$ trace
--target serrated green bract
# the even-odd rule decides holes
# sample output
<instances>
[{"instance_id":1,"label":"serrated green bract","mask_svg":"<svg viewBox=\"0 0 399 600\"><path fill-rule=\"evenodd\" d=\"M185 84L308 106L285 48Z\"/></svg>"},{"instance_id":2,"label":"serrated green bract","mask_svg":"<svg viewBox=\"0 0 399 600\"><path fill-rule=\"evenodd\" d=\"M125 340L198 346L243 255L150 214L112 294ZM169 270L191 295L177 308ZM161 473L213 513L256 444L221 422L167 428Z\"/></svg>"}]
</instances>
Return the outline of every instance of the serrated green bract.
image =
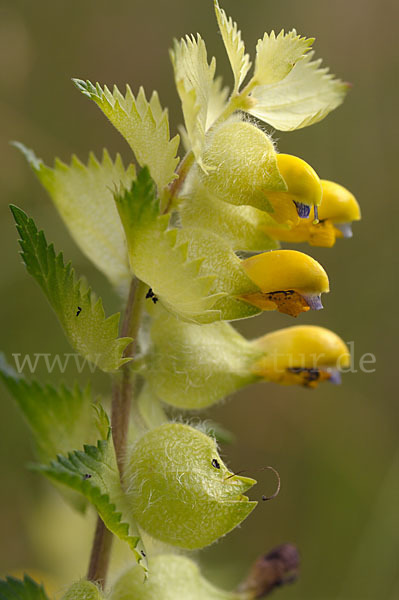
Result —
<instances>
[{"instance_id":1,"label":"serrated green bract","mask_svg":"<svg viewBox=\"0 0 399 600\"><path fill-rule=\"evenodd\" d=\"M311 125L320 121L343 102L348 87L349 86L329 73L329 68L321 68L321 59L312 61L313 52L309 52L303 59L299 60L290 73L283 79L273 84L256 87L250 96L256 101L256 105L248 110L250 114L271 125L278 130L287 131L298 129Z\"/></svg>"},{"instance_id":2,"label":"serrated green bract","mask_svg":"<svg viewBox=\"0 0 399 600\"><path fill-rule=\"evenodd\" d=\"M133 567L121 575L114 585L110 593L110 600L235 600L244 600L248 598L247 594L228 592L215 587L203 577L197 565L187 557L170 554L156 556L150 560L148 581L143 582L143 574L138 567Z\"/></svg>"},{"instance_id":3,"label":"serrated green bract","mask_svg":"<svg viewBox=\"0 0 399 600\"><path fill-rule=\"evenodd\" d=\"M198 227L212 231L225 239L235 251L239 250L255 252L279 248L279 242L271 238L266 232L267 227L281 228L281 226L275 222L270 214L250 206L235 206L219 199L213 195L199 182L191 187L190 191L179 204L179 217L184 228Z\"/></svg>"},{"instance_id":4,"label":"serrated green bract","mask_svg":"<svg viewBox=\"0 0 399 600\"><path fill-rule=\"evenodd\" d=\"M48 597L44 589L43 585L36 583L32 578L25 574L23 580L9 576L4 580L0 580L0 600L48 600Z\"/></svg>"},{"instance_id":5,"label":"serrated green bract","mask_svg":"<svg viewBox=\"0 0 399 600\"><path fill-rule=\"evenodd\" d=\"M200 159L206 130L211 124L208 117L210 99L217 91L214 81L216 62L214 58L208 63L205 43L198 33L196 40L194 36L187 36L179 41L175 40L173 49L170 53L174 71L176 86L181 100L186 129L191 143L191 147L197 159Z\"/></svg>"},{"instance_id":6,"label":"serrated green bract","mask_svg":"<svg viewBox=\"0 0 399 600\"><path fill-rule=\"evenodd\" d=\"M97 446L85 445L83 451L77 451L69 452L67 456L58 455L57 459L46 465L35 465L35 469L41 472L52 480L64 485L80 493L93 504L107 528L115 535L128 543L138 562L146 569L145 554L141 539L125 494L121 486L114 448L109 430L107 438L98 441Z\"/></svg>"},{"instance_id":7,"label":"serrated green bract","mask_svg":"<svg viewBox=\"0 0 399 600\"><path fill-rule=\"evenodd\" d=\"M187 425L176 423L168 423L148 432L135 443L130 452L126 466L127 493L131 509L140 527L155 538L172 545L187 549L201 548L210 544L233 529L247 517L258 503L249 501L243 494L256 483L253 479L233 475L224 464L218 453L215 441L203 433Z\"/></svg>"},{"instance_id":8,"label":"serrated green bract","mask_svg":"<svg viewBox=\"0 0 399 600\"><path fill-rule=\"evenodd\" d=\"M65 265L62 253L56 255L53 245L47 243L43 231L38 231L34 222L19 208L12 205L11 209L15 219L20 236L21 254L28 271L36 280L46 295L51 305L58 317L66 335L74 349L91 362L104 371L111 372L116 370L131 359L123 358L123 351L130 342L131 338L118 338L119 313L106 318L101 299L94 301L90 290L83 291L82 282L76 280L74 271L70 263Z\"/></svg>"},{"instance_id":9,"label":"serrated green bract","mask_svg":"<svg viewBox=\"0 0 399 600\"><path fill-rule=\"evenodd\" d=\"M97 409L93 405L94 400L90 387L81 390L77 383L73 388L69 388L62 384L57 388L50 385L43 386L35 381L29 382L15 372L10 366L5 363L4 357L0 354L0 378L16 401L34 435L38 456L41 461L48 462L59 454L65 453L77 447L82 447L84 443L95 443L98 438L99 430L97 426L99 415L101 420L100 430L103 431L104 416L100 404Z\"/></svg>"},{"instance_id":10,"label":"serrated green bract","mask_svg":"<svg viewBox=\"0 0 399 600\"><path fill-rule=\"evenodd\" d=\"M256 59L253 80L259 86L274 84L285 78L294 67L306 54L314 41L314 38L299 37L294 29L285 35L283 30L276 36L273 30L270 35L265 33L263 38L259 40L256 49Z\"/></svg>"},{"instance_id":11,"label":"serrated green bract","mask_svg":"<svg viewBox=\"0 0 399 600\"><path fill-rule=\"evenodd\" d=\"M201 409L213 404L230 394L258 379L250 370L262 354L227 323L222 322L199 326L179 321L158 307L154 311L155 317L151 326L151 338L152 344L146 358L145 369L142 373L159 398L170 405L185 409Z\"/></svg>"},{"instance_id":12,"label":"serrated green bract","mask_svg":"<svg viewBox=\"0 0 399 600\"><path fill-rule=\"evenodd\" d=\"M100 600L104 597L100 590L93 582L83 579L71 585L62 597L62 600ZM139 571L143 572L139 567Z\"/></svg>"},{"instance_id":13,"label":"serrated green bract","mask_svg":"<svg viewBox=\"0 0 399 600\"><path fill-rule=\"evenodd\" d=\"M98 83L94 86L90 81L74 79L74 83L83 94L94 100L104 113L129 144L140 166L147 165L161 195L164 188L176 177L175 170L178 163L176 156L179 144L179 136L170 139L168 116L167 111L162 109L157 93L155 91L148 102L143 88L141 87L136 99L127 84L125 97L116 86L110 91L107 86L101 87Z\"/></svg>"},{"instance_id":14,"label":"serrated green bract","mask_svg":"<svg viewBox=\"0 0 399 600\"><path fill-rule=\"evenodd\" d=\"M216 15L219 27L232 69L234 77L234 88L233 92L237 92L251 66L249 55L245 53L245 47L241 37L241 32L239 31L236 23L232 21L232 18L227 16L224 10L220 8L217 0L214 3Z\"/></svg>"},{"instance_id":15,"label":"serrated green bract","mask_svg":"<svg viewBox=\"0 0 399 600\"><path fill-rule=\"evenodd\" d=\"M15 146L23 152L39 179L50 195L64 222L78 245L84 253L108 278L121 291L129 287L130 272L122 225L113 198L113 189L122 185L128 188L135 177L135 168L131 164L126 170L119 154L113 162L105 149L100 163L91 152L86 167L76 156L72 157L71 164L67 165L56 158L54 169L48 167L29 150L17 142Z\"/></svg>"}]
</instances>

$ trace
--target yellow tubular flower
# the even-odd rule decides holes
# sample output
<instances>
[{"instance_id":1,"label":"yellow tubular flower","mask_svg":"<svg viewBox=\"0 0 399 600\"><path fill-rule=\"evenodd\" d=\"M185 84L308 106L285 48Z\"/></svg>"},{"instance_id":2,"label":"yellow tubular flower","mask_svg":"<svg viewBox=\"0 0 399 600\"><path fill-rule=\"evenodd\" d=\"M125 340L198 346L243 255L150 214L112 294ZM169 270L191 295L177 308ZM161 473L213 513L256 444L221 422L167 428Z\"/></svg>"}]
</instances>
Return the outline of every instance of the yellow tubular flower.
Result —
<instances>
[{"instance_id":1,"label":"yellow tubular flower","mask_svg":"<svg viewBox=\"0 0 399 600\"><path fill-rule=\"evenodd\" d=\"M308 387L316 387L322 381L328 380L334 383L340 383L339 369L346 367L350 364L350 352L342 339L330 330L315 326L295 326L272 332L253 341L253 345L265 352L265 356L256 362L253 371L262 378L285 385L298 384Z\"/></svg>"},{"instance_id":2,"label":"yellow tubular flower","mask_svg":"<svg viewBox=\"0 0 399 600\"><path fill-rule=\"evenodd\" d=\"M283 313L295 316L310 309L317 310L323 308L320 299L321 293L329 293L329 282L327 274L321 265L311 257L301 252L290 250L277 250L256 255L242 261L241 264L248 277L259 287L261 291L242 295L241 299L263 310L277 310Z\"/></svg>"},{"instance_id":3,"label":"yellow tubular flower","mask_svg":"<svg viewBox=\"0 0 399 600\"><path fill-rule=\"evenodd\" d=\"M274 209L273 218L279 223L290 223L294 225L298 223L300 218L305 218L309 216L311 207L318 207L322 200L322 189L321 182L317 174L311 166L303 160L295 156L284 154L277 154L277 162L278 168L289 190L285 191L266 192L266 196L271 203Z\"/></svg>"},{"instance_id":4,"label":"yellow tubular flower","mask_svg":"<svg viewBox=\"0 0 399 600\"><path fill-rule=\"evenodd\" d=\"M361 219L360 208L354 196L344 187L336 183L326 180L322 180L323 197L318 212L319 218L319 222L316 223L312 215L305 219L302 219L290 229L270 228L265 229L265 233L281 241L292 242L307 242L313 246L332 247L338 237L352 237L351 222Z\"/></svg>"}]
</instances>

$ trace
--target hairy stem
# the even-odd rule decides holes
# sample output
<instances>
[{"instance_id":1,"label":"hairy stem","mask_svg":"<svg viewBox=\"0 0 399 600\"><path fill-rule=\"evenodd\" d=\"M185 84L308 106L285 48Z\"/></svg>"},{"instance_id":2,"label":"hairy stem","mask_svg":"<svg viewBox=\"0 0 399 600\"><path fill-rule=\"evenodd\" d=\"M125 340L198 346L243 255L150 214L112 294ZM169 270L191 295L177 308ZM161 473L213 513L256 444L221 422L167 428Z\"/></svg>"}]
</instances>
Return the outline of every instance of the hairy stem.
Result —
<instances>
[{"instance_id":1,"label":"hairy stem","mask_svg":"<svg viewBox=\"0 0 399 600\"><path fill-rule=\"evenodd\" d=\"M128 436L129 422L132 399L133 381L134 376L129 363L122 368L121 378L116 378L113 386L111 412L112 435L121 480L123 476L124 464ZM105 526L102 520L98 517L87 576L88 580L98 582L104 589L111 553L113 535ZM137 336L139 328L146 289L146 285L134 277L131 284L121 331L121 337L132 337L133 341L125 350L125 357L134 357L137 345Z\"/></svg>"},{"instance_id":2,"label":"hairy stem","mask_svg":"<svg viewBox=\"0 0 399 600\"><path fill-rule=\"evenodd\" d=\"M166 205L163 211L163 215L164 214L168 213L174 201L178 195L193 164L195 159L193 152L189 150L181 161L176 171L178 177L170 184L168 192L168 200Z\"/></svg>"}]
</instances>

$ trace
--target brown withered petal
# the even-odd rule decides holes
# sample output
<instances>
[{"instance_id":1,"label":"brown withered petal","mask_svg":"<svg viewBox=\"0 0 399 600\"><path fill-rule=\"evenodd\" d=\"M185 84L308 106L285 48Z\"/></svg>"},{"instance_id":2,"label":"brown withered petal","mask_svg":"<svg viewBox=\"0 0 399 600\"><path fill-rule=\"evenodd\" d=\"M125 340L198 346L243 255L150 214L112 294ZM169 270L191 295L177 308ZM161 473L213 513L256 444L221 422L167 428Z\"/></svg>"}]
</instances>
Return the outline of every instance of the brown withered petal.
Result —
<instances>
[{"instance_id":1,"label":"brown withered petal","mask_svg":"<svg viewBox=\"0 0 399 600\"><path fill-rule=\"evenodd\" d=\"M299 574L299 554L297 548L291 544L285 544L278 546L268 553L258 558L252 567L247 578L240 586L239 591L248 594L253 600L264 598L276 588L296 581Z\"/></svg>"}]
</instances>

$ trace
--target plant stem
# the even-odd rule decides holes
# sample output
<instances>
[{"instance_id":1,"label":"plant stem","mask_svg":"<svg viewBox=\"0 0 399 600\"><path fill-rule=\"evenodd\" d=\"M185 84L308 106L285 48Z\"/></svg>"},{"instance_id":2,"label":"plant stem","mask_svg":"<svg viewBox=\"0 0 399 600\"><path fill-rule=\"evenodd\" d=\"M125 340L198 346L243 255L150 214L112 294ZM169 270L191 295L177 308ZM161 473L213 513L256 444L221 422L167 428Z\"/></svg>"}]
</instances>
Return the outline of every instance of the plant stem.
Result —
<instances>
[{"instance_id":1,"label":"plant stem","mask_svg":"<svg viewBox=\"0 0 399 600\"><path fill-rule=\"evenodd\" d=\"M133 377L129 363L122 367L122 377L116 379L113 386L111 412L111 418L112 434L116 457L121 479L123 478L124 461L126 453L133 386ZM133 277L131 285L121 330L121 337L130 337L134 338L125 351L125 357L134 357L137 345L137 338L147 285ZM88 580L98 582L104 589L111 553L113 535L105 526L102 520L98 517L87 576Z\"/></svg>"},{"instance_id":2,"label":"plant stem","mask_svg":"<svg viewBox=\"0 0 399 600\"><path fill-rule=\"evenodd\" d=\"M178 177L172 181L169 187L168 192L168 201L163 211L163 215L164 214L168 213L171 208L173 202L177 196L182 187L189 172L193 164L195 159L193 151L188 151L184 157L181 161L176 171Z\"/></svg>"}]
</instances>

